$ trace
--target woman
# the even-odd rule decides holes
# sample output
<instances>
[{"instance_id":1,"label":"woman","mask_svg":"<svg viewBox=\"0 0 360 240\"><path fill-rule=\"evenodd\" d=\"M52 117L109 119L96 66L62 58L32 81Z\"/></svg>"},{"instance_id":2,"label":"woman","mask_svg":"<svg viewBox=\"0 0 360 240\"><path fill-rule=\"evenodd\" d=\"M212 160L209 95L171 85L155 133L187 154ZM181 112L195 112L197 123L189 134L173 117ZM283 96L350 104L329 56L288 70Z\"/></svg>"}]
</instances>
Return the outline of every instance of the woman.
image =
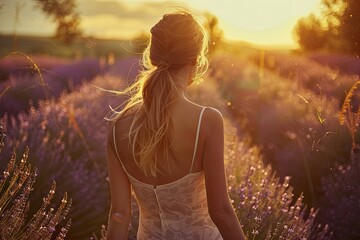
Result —
<instances>
[{"instance_id":1,"label":"woman","mask_svg":"<svg viewBox=\"0 0 360 240\"><path fill-rule=\"evenodd\" d=\"M123 109L112 117L108 129L108 166L111 196L111 206L108 225L107 239L127 239L128 229L131 216L131 185L135 193L140 209L140 215L137 239L202 239L206 240L221 239L244 239L244 235L228 197L225 178L223 153L224 145L223 117L216 109L201 106L190 101L185 96L185 88L206 71L207 65L206 53L207 49L207 38L203 27L188 13L166 14L151 30L151 40L143 55L142 63L144 67L136 82L124 92L131 94Z\"/></svg>"}]
</instances>

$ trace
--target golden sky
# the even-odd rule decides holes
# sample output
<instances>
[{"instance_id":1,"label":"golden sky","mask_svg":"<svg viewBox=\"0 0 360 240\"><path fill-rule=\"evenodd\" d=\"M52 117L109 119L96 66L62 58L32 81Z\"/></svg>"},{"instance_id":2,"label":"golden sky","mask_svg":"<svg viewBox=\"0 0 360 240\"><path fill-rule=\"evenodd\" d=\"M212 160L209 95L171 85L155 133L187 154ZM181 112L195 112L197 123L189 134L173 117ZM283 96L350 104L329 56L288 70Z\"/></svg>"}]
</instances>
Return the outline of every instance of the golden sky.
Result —
<instances>
[{"instance_id":1,"label":"golden sky","mask_svg":"<svg viewBox=\"0 0 360 240\"><path fill-rule=\"evenodd\" d=\"M169 0L76 0L81 18L81 25L85 34L105 38L130 38L142 32L147 32L161 17L165 13L173 11L175 6L185 7L196 14L200 14L206 11L212 13L218 17L220 23L220 27L224 30L225 38L229 40L237 40L267 45L286 45L295 46L295 42L292 36L292 30L298 18L306 16L311 12L318 11L320 0L185 0L179 1ZM52 35L56 26L37 8L34 1L18 0L0 0L1 7L0 12L0 33L11 33L15 30L19 34ZM19 21L15 21L15 7L17 3L20 7Z\"/></svg>"}]
</instances>

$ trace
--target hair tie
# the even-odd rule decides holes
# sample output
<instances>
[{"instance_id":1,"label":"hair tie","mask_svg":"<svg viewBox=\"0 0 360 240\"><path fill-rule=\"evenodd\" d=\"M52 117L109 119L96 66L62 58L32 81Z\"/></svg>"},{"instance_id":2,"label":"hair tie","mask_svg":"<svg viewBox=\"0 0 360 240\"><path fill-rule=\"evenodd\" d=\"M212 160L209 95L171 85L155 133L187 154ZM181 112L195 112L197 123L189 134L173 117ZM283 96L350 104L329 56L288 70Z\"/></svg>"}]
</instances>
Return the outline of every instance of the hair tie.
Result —
<instances>
[{"instance_id":1,"label":"hair tie","mask_svg":"<svg viewBox=\"0 0 360 240\"><path fill-rule=\"evenodd\" d=\"M166 62L162 61L157 65L157 67L158 69L163 70L167 70L170 66L171 65Z\"/></svg>"}]
</instances>

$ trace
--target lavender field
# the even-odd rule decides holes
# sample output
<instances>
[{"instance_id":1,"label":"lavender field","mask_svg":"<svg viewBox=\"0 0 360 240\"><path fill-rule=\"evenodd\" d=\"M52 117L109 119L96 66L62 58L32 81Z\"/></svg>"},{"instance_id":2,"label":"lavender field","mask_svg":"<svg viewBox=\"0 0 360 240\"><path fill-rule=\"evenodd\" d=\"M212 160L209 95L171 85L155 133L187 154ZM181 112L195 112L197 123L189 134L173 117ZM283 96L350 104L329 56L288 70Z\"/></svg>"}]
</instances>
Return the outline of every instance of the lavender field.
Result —
<instances>
[{"instance_id":1,"label":"lavender field","mask_svg":"<svg viewBox=\"0 0 360 240\"><path fill-rule=\"evenodd\" d=\"M320 54L304 55L254 49L242 54L220 51L210 59L210 67L203 80L190 87L188 97L204 105L218 108L225 117L225 154L228 188L234 207L248 239L360 239L360 158L358 146L359 138L357 133L359 107L358 88L360 61L354 57ZM32 236L43 236L39 239L99 239L105 230L110 203L105 150L105 117L110 111L109 106L116 107L124 101L124 96L115 96L100 89L117 90L129 85L137 73L138 57L134 56L113 59L105 58L84 58L75 60L46 56L19 54L13 53L0 61L0 123L3 128L1 133L0 190L0 235L4 239L26 239ZM136 238L138 208L133 200L133 216L130 233L131 240ZM16 158L13 153L13 149L18 153Z\"/></svg>"}]
</instances>

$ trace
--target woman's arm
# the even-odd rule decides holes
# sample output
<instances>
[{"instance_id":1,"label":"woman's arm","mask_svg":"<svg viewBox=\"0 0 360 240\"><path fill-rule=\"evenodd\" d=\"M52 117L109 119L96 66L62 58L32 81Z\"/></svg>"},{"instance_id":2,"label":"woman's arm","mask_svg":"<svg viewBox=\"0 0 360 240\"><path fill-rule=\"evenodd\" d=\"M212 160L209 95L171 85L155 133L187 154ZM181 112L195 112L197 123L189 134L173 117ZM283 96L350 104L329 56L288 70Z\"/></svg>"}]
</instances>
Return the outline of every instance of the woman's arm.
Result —
<instances>
[{"instance_id":1,"label":"woman's arm","mask_svg":"<svg viewBox=\"0 0 360 240\"><path fill-rule=\"evenodd\" d=\"M208 129L205 141L203 159L203 166L205 178L209 213L213 221L218 228L222 236L226 240L231 240L229 239L240 240L245 239L245 236L242 230L236 215L230 202L227 190L224 166L224 135L223 118L220 112L215 109L209 108L209 111L205 111L206 115L204 115L204 129Z\"/></svg>"},{"instance_id":2,"label":"woman's arm","mask_svg":"<svg viewBox=\"0 0 360 240\"><path fill-rule=\"evenodd\" d=\"M131 217L131 189L130 184L128 178L121 165L115 151L113 139L113 124L108 124L107 135L107 154L108 172L110 189L111 199L111 205L109 213L107 234L106 237L107 240L126 240L128 235L128 229Z\"/></svg>"}]
</instances>

